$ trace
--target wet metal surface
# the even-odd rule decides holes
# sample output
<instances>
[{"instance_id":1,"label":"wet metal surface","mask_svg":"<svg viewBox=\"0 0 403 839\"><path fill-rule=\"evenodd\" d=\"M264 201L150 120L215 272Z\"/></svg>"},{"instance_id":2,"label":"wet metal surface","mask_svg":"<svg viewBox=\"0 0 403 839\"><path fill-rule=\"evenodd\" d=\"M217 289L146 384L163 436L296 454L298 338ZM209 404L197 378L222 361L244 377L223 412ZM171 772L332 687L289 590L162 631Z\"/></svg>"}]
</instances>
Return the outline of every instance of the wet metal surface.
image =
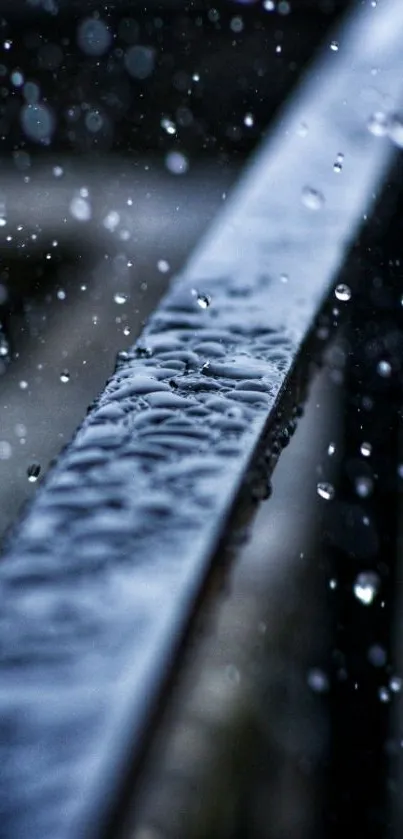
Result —
<instances>
[{"instance_id":1,"label":"wet metal surface","mask_svg":"<svg viewBox=\"0 0 403 839\"><path fill-rule=\"evenodd\" d=\"M392 109L401 95L400 62L403 8L391 0L374 13L368 6L338 39L343 46L329 67L328 50L277 125L274 134L255 159L223 215L150 320L136 346L121 354L117 369L73 441L46 480L23 524L9 542L0 572L0 584L5 607L0 620L1 666L0 705L3 729L0 745L2 773L2 831L13 839L32 835L55 839L96 834L108 811L126 765L139 743L144 726L180 639L230 512L262 435L274 414L322 301L330 292L351 245L382 186L393 156L392 143L368 131L367 120L385 94L367 90L372 66L377 66ZM267 469L276 443L294 430L298 393L288 395L293 405L269 442ZM343 176L332 170L336 154L344 153ZM306 368L309 358L302 352L300 365ZM309 127L301 137L301 122Z\"/></svg>"}]
</instances>

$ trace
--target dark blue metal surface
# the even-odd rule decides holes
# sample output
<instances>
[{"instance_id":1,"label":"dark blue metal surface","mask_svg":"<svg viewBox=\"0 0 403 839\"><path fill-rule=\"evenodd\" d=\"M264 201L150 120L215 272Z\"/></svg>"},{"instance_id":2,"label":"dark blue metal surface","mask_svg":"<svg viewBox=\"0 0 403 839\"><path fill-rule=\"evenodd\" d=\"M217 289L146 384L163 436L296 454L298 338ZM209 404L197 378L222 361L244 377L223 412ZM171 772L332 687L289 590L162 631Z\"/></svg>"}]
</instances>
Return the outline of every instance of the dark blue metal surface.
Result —
<instances>
[{"instance_id":1,"label":"dark blue metal surface","mask_svg":"<svg viewBox=\"0 0 403 839\"><path fill-rule=\"evenodd\" d=\"M135 756L144 726L160 690L257 447L282 398L296 363L307 364L302 348L322 304L331 291L348 252L383 185L395 154L391 140L368 131L373 112L396 110L401 92L401 50L403 9L397 0L389 0L375 9L368 3L337 38L338 52L328 46L249 168L223 213L151 319L135 348L119 357L117 369L72 442L49 475L22 524L9 541L1 566L0 682L0 835L12 839L96 836L112 804L128 762ZM333 171L337 155L343 154L342 172ZM379 91L374 87L373 68L379 81Z\"/></svg>"}]
</instances>

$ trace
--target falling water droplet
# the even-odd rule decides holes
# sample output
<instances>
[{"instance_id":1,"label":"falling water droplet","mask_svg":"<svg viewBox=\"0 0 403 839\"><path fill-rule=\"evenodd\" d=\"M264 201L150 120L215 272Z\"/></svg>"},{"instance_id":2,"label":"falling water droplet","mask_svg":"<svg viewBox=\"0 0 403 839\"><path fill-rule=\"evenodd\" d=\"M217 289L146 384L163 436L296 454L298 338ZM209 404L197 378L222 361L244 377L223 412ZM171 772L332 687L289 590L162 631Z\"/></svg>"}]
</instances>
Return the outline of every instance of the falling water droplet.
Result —
<instances>
[{"instance_id":1,"label":"falling water droplet","mask_svg":"<svg viewBox=\"0 0 403 839\"><path fill-rule=\"evenodd\" d=\"M118 292L114 294L114 302L119 305L124 305L127 301L127 295L121 292Z\"/></svg>"},{"instance_id":2,"label":"falling water droplet","mask_svg":"<svg viewBox=\"0 0 403 839\"><path fill-rule=\"evenodd\" d=\"M368 129L371 134L377 137L385 136L387 132L388 128L388 121L387 117L385 113L381 111L375 111L369 118L367 124Z\"/></svg>"},{"instance_id":3,"label":"falling water droplet","mask_svg":"<svg viewBox=\"0 0 403 839\"><path fill-rule=\"evenodd\" d=\"M164 259L160 259L159 261L158 259L157 266L158 270L162 273L166 273L169 271L170 267L168 261Z\"/></svg>"},{"instance_id":4,"label":"falling water droplet","mask_svg":"<svg viewBox=\"0 0 403 839\"><path fill-rule=\"evenodd\" d=\"M32 483L37 481L39 477L41 469L40 465L36 463L31 463L33 464L30 464L27 470L28 481Z\"/></svg>"},{"instance_id":5,"label":"falling water droplet","mask_svg":"<svg viewBox=\"0 0 403 839\"><path fill-rule=\"evenodd\" d=\"M314 211L318 211L324 206L325 200L323 194L319 191L311 187L303 187L302 194L302 201L305 206L309 209Z\"/></svg>"},{"instance_id":6,"label":"falling water droplet","mask_svg":"<svg viewBox=\"0 0 403 839\"><path fill-rule=\"evenodd\" d=\"M378 693L379 698L381 702L386 703L390 702L390 693L388 689L384 686L383 686L379 688Z\"/></svg>"},{"instance_id":7,"label":"falling water droplet","mask_svg":"<svg viewBox=\"0 0 403 839\"><path fill-rule=\"evenodd\" d=\"M337 52L339 49L339 45L337 41L333 40L332 40L330 44L330 48L332 51Z\"/></svg>"},{"instance_id":8,"label":"falling water droplet","mask_svg":"<svg viewBox=\"0 0 403 839\"><path fill-rule=\"evenodd\" d=\"M403 680L400 677L396 676L392 676L389 682L389 686L390 690L394 693L399 693L402 689L403 684Z\"/></svg>"},{"instance_id":9,"label":"falling water droplet","mask_svg":"<svg viewBox=\"0 0 403 839\"><path fill-rule=\"evenodd\" d=\"M250 127L252 127L254 124L254 117L252 113L246 113L244 117L244 122L245 126Z\"/></svg>"},{"instance_id":10,"label":"falling water droplet","mask_svg":"<svg viewBox=\"0 0 403 839\"><path fill-rule=\"evenodd\" d=\"M366 457L370 457L370 456L372 452L372 445L368 442L363 442L360 447L360 451L363 456Z\"/></svg>"},{"instance_id":11,"label":"falling water droplet","mask_svg":"<svg viewBox=\"0 0 403 839\"><path fill-rule=\"evenodd\" d=\"M351 290L349 286L343 283L336 285L335 291L335 295L337 299L341 302L346 302L350 300L352 294Z\"/></svg>"},{"instance_id":12,"label":"falling water droplet","mask_svg":"<svg viewBox=\"0 0 403 839\"><path fill-rule=\"evenodd\" d=\"M377 366L377 370L378 374L383 378L386 378L390 377L392 370L391 364L387 361L386 360L382 360L378 362Z\"/></svg>"},{"instance_id":13,"label":"falling water droplet","mask_svg":"<svg viewBox=\"0 0 403 839\"><path fill-rule=\"evenodd\" d=\"M357 495L361 498L368 498L372 494L373 490L373 481L370 477L366 476L360 476L355 479L354 484L355 491Z\"/></svg>"},{"instance_id":14,"label":"falling water droplet","mask_svg":"<svg viewBox=\"0 0 403 839\"><path fill-rule=\"evenodd\" d=\"M328 501L333 499L335 495L335 491L334 487L331 483L327 482L319 482L317 485L317 492L320 497L325 500Z\"/></svg>"},{"instance_id":15,"label":"falling water droplet","mask_svg":"<svg viewBox=\"0 0 403 839\"><path fill-rule=\"evenodd\" d=\"M374 572L361 572L357 577L354 583L353 589L355 597L364 605L371 605L379 591L380 583L380 577Z\"/></svg>"},{"instance_id":16,"label":"falling water droplet","mask_svg":"<svg viewBox=\"0 0 403 839\"><path fill-rule=\"evenodd\" d=\"M61 374L60 375L60 381L64 383L67 383L70 379L70 374L68 370L63 370Z\"/></svg>"},{"instance_id":17,"label":"falling water droplet","mask_svg":"<svg viewBox=\"0 0 403 839\"><path fill-rule=\"evenodd\" d=\"M307 679L308 686L316 693L326 693L329 689L329 680L326 674L321 669L317 668L313 668L308 672Z\"/></svg>"},{"instance_id":18,"label":"falling water droplet","mask_svg":"<svg viewBox=\"0 0 403 839\"><path fill-rule=\"evenodd\" d=\"M338 153L333 168L336 173L340 173L342 171L344 159L344 154L340 153Z\"/></svg>"}]
</instances>

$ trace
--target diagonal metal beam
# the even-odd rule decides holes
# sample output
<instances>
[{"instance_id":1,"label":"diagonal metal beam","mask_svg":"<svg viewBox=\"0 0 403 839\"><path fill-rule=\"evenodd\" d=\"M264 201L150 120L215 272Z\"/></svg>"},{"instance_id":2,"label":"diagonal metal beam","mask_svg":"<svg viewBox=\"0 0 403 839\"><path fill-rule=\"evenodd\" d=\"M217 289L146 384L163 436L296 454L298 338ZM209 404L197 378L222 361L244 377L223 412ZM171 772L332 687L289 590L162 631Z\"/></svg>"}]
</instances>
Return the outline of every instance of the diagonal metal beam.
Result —
<instances>
[{"instance_id":1,"label":"diagonal metal beam","mask_svg":"<svg viewBox=\"0 0 403 839\"><path fill-rule=\"evenodd\" d=\"M4 729L0 741L2 830L9 839L30 835L60 839L99 835L115 804L127 769L140 754L144 732L185 632L241 488L269 430L271 451L278 451L281 438L292 432L299 395L295 382L306 373L310 355L303 351L322 305L334 285L362 225L383 189L395 155L391 141L368 131L373 112L395 111L401 95L401 49L403 9L399 0L389 0L375 8L367 2L335 38L339 51L326 49L277 122L221 215L149 322L133 350L120 356L116 371L73 440L47 478L29 512L9 540L0 569L0 583L3 605L0 621L1 666L0 705ZM343 155L342 172L333 171L338 155ZM273 425L283 409L282 431Z\"/></svg>"}]
</instances>

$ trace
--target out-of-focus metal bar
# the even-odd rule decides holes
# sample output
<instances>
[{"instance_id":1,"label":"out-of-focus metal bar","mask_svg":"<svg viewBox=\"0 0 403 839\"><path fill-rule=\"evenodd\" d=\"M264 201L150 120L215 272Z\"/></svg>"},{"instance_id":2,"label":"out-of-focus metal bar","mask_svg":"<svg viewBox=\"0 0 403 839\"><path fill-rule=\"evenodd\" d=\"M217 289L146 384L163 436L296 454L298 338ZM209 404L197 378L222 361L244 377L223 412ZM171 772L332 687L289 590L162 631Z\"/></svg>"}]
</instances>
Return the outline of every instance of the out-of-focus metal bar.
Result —
<instances>
[{"instance_id":1,"label":"out-of-focus metal bar","mask_svg":"<svg viewBox=\"0 0 403 839\"><path fill-rule=\"evenodd\" d=\"M148 726L200 595L242 486L250 479L250 491L264 495L268 475L281 447L293 431L310 354L323 335L315 332L315 319L335 283L364 221L384 186L394 157L392 142L369 131L374 112L397 109L402 91L400 68L403 8L398 0L390 0L375 8L367 3L335 37L336 49L325 51L283 113L271 135L253 161L227 207L155 313L137 344L120 358L116 371L75 437L46 480L26 518L10 538L0 570L3 609L0 622L1 662L0 709L5 728L0 740L2 828L10 839L31 835L54 838L96 836L108 825L128 772L140 757ZM372 68L376 68L382 93L372 88Z\"/></svg>"}]
</instances>

